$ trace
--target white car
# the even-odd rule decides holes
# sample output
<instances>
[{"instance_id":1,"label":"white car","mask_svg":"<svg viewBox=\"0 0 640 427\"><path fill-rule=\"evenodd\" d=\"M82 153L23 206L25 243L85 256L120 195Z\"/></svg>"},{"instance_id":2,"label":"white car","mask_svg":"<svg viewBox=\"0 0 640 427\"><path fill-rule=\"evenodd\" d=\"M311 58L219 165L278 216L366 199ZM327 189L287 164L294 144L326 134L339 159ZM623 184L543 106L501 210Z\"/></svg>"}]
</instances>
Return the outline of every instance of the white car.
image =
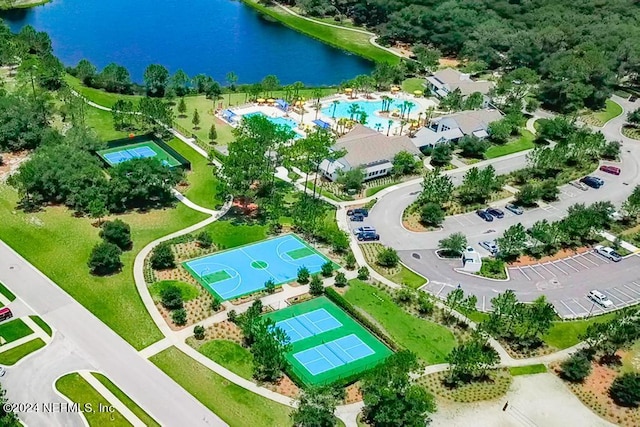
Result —
<instances>
[{"instance_id":1,"label":"white car","mask_svg":"<svg viewBox=\"0 0 640 427\"><path fill-rule=\"evenodd\" d=\"M588 295L588 298L595 302L596 303L606 308L613 306L613 303L607 296L596 290L591 290Z\"/></svg>"},{"instance_id":2,"label":"white car","mask_svg":"<svg viewBox=\"0 0 640 427\"><path fill-rule=\"evenodd\" d=\"M615 251L615 250L610 247L601 245L596 245L594 248L595 251L602 256L614 262L618 262L622 260L622 256Z\"/></svg>"},{"instance_id":3,"label":"white car","mask_svg":"<svg viewBox=\"0 0 640 427\"><path fill-rule=\"evenodd\" d=\"M377 230L373 227L369 226L362 226L364 227L359 227L354 229L353 232L356 236L362 233L369 232L375 233L376 231Z\"/></svg>"},{"instance_id":4,"label":"white car","mask_svg":"<svg viewBox=\"0 0 640 427\"><path fill-rule=\"evenodd\" d=\"M587 191L588 190L588 186L582 182L578 181L571 181L570 184L571 185L583 191Z\"/></svg>"},{"instance_id":5,"label":"white car","mask_svg":"<svg viewBox=\"0 0 640 427\"><path fill-rule=\"evenodd\" d=\"M495 240L491 241L481 241L479 244L480 246L488 251L493 255L497 254L498 250Z\"/></svg>"}]
</instances>

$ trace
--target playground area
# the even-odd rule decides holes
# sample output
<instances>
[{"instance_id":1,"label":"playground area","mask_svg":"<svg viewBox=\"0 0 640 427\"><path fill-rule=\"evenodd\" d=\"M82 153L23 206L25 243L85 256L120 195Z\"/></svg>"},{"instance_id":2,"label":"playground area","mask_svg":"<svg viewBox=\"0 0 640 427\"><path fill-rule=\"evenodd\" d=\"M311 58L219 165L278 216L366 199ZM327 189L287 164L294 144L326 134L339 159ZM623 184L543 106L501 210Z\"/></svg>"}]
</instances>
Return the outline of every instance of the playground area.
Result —
<instances>
[{"instance_id":1,"label":"playground area","mask_svg":"<svg viewBox=\"0 0 640 427\"><path fill-rule=\"evenodd\" d=\"M277 285L294 281L297 276L298 269L305 266L312 275L320 272L323 264L330 261L300 238L292 233L286 235L194 259L184 262L183 265L192 276L204 287L221 300L229 300L264 289L265 282L271 280ZM337 269L338 265L333 266Z\"/></svg>"},{"instance_id":2,"label":"playground area","mask_svg":"<svg viewBox=\"0 0 640 427\"><path fill-rule=\"evenodd\" d=\"M326 385L341 380L350 380L359 374L376 366L393 352L325 296L310 300L264 316L275 322L275 326L281 328L289 338L293 348L286 356L293 377L308 386Z\"/></svg>"}]
</instances>

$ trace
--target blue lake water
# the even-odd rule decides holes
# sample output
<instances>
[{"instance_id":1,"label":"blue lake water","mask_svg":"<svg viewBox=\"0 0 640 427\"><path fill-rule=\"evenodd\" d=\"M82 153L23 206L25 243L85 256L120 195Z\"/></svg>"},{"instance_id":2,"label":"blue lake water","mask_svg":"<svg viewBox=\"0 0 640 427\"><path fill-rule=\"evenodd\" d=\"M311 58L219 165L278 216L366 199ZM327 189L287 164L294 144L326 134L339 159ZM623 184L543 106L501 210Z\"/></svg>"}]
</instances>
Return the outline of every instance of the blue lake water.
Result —
<instances>
[{"instance_id":1,"label":"blue lake water","mask_svg":"<svg viewBox=\"0 0 640 427\"><path fill-rule=\"evenodd\" d=\"M186 2L177 0L55 0L42 6L0 13L14 32L29 24L50 34L55 53L66 65L75 65L80 59L87 58L100 69L113 61L128 68L134 81L141 82L144 69L151 63L163 64L171 73L181 68L191 76L204 72L225 85L225 75L232 70L238 75L240 83L249 83L261 80L265 75L275 74L284 85L299 80L308 85L321 85L336 84L360 74L368 74L372 68L371 62L331 47L276 23L267 21L251 8L239 2L230 0L191 0Z\"/></svg>"}]
</instances>

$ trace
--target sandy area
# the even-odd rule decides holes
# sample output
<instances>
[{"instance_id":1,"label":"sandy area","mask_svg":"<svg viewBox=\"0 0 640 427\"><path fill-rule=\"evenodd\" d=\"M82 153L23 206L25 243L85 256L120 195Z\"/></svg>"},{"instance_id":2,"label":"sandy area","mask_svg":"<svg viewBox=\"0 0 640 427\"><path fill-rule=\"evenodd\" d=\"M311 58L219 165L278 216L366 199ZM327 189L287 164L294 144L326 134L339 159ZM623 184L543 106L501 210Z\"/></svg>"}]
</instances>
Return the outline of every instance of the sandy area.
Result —
<instances>
[{"instance_id":1,"label":"sandy area","mask_svg":"<svg viewBox=\"0 0 640 427\"><path fill-rule=\"evenodd\" d=\"M537 426L552 427L563 427L576 426L587 427L614 426L593 413L576 398L564 385L560 379L550 373L515 377L512 385L506 396L496 401L471 404L440 404L437 413L433 415L431 426L440 427L476 427L480 426L503 427ZM507 410L502 411L506 402L510 403Z\"/></svg>"}]
</instances>

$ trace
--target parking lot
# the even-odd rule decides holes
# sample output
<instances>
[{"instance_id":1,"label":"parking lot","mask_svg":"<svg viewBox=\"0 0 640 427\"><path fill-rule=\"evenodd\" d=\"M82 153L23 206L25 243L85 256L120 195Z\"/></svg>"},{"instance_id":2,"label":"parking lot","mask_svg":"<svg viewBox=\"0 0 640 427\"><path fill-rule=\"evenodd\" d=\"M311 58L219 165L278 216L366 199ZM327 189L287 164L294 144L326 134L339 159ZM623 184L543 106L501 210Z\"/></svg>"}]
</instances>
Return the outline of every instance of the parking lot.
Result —
<instances>
[{"instance_id":1,"label":"parking lot","mask_svg":"<svg viewBox=\"0 0 640 427\"><path fill-rule=\"evenodd\" d=\"M557 300L549 300L555 306L556 310L560 316L567 319L585 317L592 315L596 315L615 310L636 304L640 301L640 282L636 281L632 281L609 289L599 289L604 294L613 302L613 306L606 308L596 303L585 295L582 297Z\"/></svg>"},{"instance_id":2,"label":"parking lot","mask_svg":"<svg viewBox=\"0 0 640 427\"><path fill-rule=\"evenodd\" d=\"M510 267L509 272L511 279L518 280L524 279L529 281L550 280L554 278L565 277L577 272L593 269L606 264L610 264L611 262L593 251L589 251L584 253L575 255L567 258L527 266L517 267Z\"/></svg>"}]
</instances>

